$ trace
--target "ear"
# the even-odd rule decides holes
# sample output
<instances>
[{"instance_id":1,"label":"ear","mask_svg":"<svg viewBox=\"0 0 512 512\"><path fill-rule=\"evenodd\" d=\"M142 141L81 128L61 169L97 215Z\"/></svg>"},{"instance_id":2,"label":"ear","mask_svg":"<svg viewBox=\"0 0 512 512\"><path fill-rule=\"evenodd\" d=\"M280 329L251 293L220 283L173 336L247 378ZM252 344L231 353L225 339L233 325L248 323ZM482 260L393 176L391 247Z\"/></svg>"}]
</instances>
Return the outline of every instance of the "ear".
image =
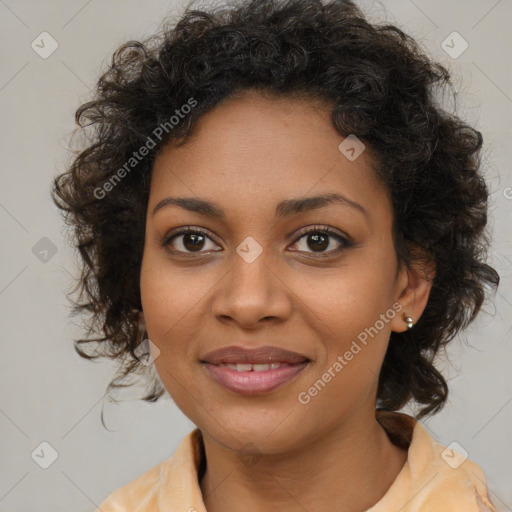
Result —
<instances>
[{"instance_id":1,"label":"ear","mask_svg":"<svg viewBox=\"0 0 512 512\"><path fill-rule=\"evenodd\" d=\"M424 259L414 261L412 268L407 266L402 262L396 279L395 302L400 304L402 308L391 322L391 329L395 332L403 332L407 330L406 317L412 318L413 323L416 324L421 316L427 304L432 286L432 282L435 276L435 263L425 254Z\"/></svg>"}]
</instances>

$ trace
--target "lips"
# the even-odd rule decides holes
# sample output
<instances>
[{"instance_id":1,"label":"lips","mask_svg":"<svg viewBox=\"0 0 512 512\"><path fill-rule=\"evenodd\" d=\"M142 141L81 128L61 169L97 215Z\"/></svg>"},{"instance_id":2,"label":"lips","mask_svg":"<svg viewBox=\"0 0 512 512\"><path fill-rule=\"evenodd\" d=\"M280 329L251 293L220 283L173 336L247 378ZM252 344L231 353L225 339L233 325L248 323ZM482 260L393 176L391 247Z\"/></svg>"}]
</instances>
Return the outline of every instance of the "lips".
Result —
<instances>
[{"instance_id":1,"label":"lips","mask_svg":"<svg viewBox=\"0 0 512 512\"><path fill-rule=\"evenodd\" d=\"M202 357L201 362L216 365L229 364L233 365L242 364L262 365L264 364L281 363L291 365L301 364L310 360L307 357L301 354L273 346L267 346L251 349L245 349L241 347L234 346L230 346L213 351Z\"/></svg>"},{"instance_id":2,"label":"lips","mask_svg":"<svg viewBox=\"0 0 512 512\"><path fill-rule=\"evenodd\" d=\"M230 391L239 395L262 395L273 391L296 379L303 372L307 369L310 364L309 360L298 364L285 364L274 369L256 371L253 369L242 371L238 369L234 370L222 364L218 365L214 365L209 363L202 363L210 377L225 389Z\"/></svg>"}]
</instances>

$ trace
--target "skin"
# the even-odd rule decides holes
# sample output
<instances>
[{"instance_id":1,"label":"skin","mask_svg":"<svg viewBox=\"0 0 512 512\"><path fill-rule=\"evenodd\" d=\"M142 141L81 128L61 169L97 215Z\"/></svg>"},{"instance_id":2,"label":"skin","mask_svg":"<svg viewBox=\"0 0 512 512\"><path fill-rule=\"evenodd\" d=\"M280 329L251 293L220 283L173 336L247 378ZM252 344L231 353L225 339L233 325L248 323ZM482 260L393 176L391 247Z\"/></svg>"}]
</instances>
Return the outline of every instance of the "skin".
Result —
<instances>
[{"instance_id":1,"label":"skin","mask_svg":"<svg viewBox=\"0 0 512 512\"><path fill-rule=\"evenodd\" d=\"M179 408L202 431L208 467L200 485L208 512L236 510L242 502L246 512L277 510L318 512L328 510L361 511L374 505L385 494L406 462L407 452L393 445L375 417L378 377L391 331L405 332L405 321L399 313L305 406L297 401L298 394L308 390L365 329L372 325L397 302L416 323L426 305L430 289L429 280L398 264L391 235L393 213L388 191L375 175L368 150L351 162L337 148L344 139L331 124L329 108L291 97L279 99L250 91L224 102L203 117L194 136L182 147L167 146L156 158L151 184L140 283L144 322L149 337L161 352L154 362L162 382ZM274 345L298 352L312 360L298 377L273 391L255 396L241 396L215 383L199 361L209 351L232 345L247 347ZM335 203L280 219L275 216L275 206L281 200L337 192L362 205L367 215L352 207ZM225 213L225 219L213 218L175 206L166 207L151 215L156 203L169 196L202 198L216 203ZM356 244L336 252L343 243L330 236L321 250L299 229L317 224L331 227ZM196 250L186 235L180 235L163 248L162 239L177 227L198 226L209 233ZM264 251L254 262L248 264L235 250L249 236L254 238Z\"/></svg>"}]
</instances>

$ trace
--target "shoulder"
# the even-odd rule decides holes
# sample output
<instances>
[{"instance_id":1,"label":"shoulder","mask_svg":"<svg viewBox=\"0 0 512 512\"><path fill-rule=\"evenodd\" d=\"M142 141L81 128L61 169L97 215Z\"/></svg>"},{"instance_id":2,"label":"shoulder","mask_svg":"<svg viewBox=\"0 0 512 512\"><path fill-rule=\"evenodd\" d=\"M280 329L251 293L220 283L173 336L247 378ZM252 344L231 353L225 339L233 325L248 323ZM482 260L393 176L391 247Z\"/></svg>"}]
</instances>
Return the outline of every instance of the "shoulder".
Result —
<instances>
[{"instance_id":1,"label":"shoulder","mask_svg":"<svg viewBox=\"0 0 512 512\"><path fill-rule=\"evenodd\" d=\"M454 442L445 447L433 439L422 425L413 418L405 414L385 412L379 414L379 419L392 439L402 446L408 448L408 458L403 468L386 494L378 504L371 508L371 512L382 512L396 508L404 512L460 512L497 512L489 498L485 474L478 464L469 459L463 447Z\"/></svg>"},{"instance_id":2,"label":"shoulder","mask_svg":"<svg viewBox=\"0 0 512 512\"><path fill-rule=\"evenodd\" d=\"M428 472L429 480L425 488L425 496L430 510L458 511L462 508L468 512L496 512L496 509L490 500L488 494L486 478L482 468L476 463L468 458L468 454L462 447L449 445L445 446L438 443L425 433L428 437L432 447L432 455L431 466Z\"/></svg>"},{"instance_id":3,"label":"shoulder","mask_svg":"<svg viewBox=\"0 0 512 512\"><path fill-rule=\"evenodd\" d=\"M161 468L164 463L162 462L127 484L119 488L110 494L99 506L97 512L148 512L158 510L158 498Z\"/></svg>"},{"instance_id":4,"label":"shoulder","mask_svg":"<svg viewBox=\"0 0 512 512\"><path fill-rule=\"evenodd\" d=\"M129 483L111 493L99 506L95 512L153 512L161 510L182 510L186 511L191 503L202 504L200 487L198 481L198 472L204 458L204 451L201 432L196 428L181 441L174 454Z\"/></svg>"}]
</instances>

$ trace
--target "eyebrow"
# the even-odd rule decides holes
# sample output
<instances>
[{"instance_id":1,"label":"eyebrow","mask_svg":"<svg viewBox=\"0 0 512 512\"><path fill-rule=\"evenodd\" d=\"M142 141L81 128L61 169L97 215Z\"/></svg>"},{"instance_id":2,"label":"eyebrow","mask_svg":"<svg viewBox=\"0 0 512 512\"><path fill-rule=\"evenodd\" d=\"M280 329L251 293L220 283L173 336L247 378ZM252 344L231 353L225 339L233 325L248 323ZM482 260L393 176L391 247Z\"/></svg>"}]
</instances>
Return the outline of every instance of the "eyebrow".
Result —
<instances>
[{"instance_id":1,"label":"eyebrow","mask_svg":"<svg viewBox=\"0 0 512 512\"><path fill-rule=\"evenodd\" d=\"M321 208L330 204L339 204L350 207L359 211L368 219L368 213L362 205L342 195L335 193L307 197L282 200L276 207L275 214L277 218L284 218L291 215ZM189 211L198 213L202 215L220 219L225 219L225 212L216 204L206 200L190 197L167 197L159 202L154 208L152 212L153 217L160 209L169 206L177 206Z\"/></svg>"}]
</instances>

